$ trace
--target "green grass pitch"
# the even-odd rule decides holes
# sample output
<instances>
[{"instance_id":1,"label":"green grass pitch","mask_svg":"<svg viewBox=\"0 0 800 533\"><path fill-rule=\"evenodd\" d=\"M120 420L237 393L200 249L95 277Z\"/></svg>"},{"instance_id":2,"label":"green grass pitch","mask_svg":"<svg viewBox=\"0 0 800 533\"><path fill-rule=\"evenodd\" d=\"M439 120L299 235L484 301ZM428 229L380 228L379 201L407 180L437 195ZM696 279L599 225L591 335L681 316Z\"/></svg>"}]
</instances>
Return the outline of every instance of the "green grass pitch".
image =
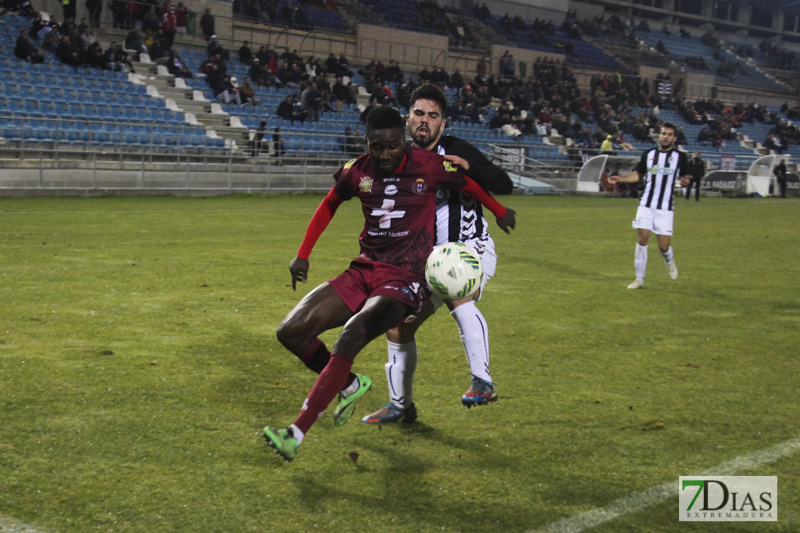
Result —
<instances>
[{"instance_id":1,"label":"green grass pitch","mask_svg":"<svg viewBox=\"0 0 800 533\"><path fill-rule=\"evenodd\" d=\"M677 201L674 247L681 278L672 282L652 241L646 288L632 292L635 200L581 197L506 197L501 200L517 211L518 229L509 237L494 227L500 265L480 305L489 323L493 373L501 400L495 405L467 410L459 404L470 378L454 321L442 311L420 330L416 393L420 422L404 427L369 427L358 420L387 401L384 340L373 341L356 360L355 370L371 375L376 383L347 425L333 429L331 407L310 431L295 462L284 464L259 436L263 425L287 425L295 418L315 376L277 343L274 332L281 319L309 289L342 271L356 254L362 216L356 201L344 204L312 254L309 282L292 293L288 269L320 195L198 198L118 198L0 199L0 528L18 521L52 533L85 532L532 531L674 480L675 496L595 527L591 532L800 531L800 453L737 474L779 476L778 523L678 523L677 476L699 474L718 465L800 436L800 335L800 265L797 200L703 198L700 203Z\"/></svg>"}]
</instances>

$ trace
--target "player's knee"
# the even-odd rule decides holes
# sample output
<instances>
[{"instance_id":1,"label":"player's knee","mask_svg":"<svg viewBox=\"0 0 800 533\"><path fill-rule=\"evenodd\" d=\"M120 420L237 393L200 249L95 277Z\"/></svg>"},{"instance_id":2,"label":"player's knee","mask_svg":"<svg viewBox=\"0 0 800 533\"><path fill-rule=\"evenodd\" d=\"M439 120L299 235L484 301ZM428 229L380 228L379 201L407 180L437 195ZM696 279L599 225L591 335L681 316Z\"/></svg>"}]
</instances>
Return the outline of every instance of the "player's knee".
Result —
<instances>
[{"instance_id":1,"label":"player's knee","mask_svg":"<svg viewBox=\"0 0 800 533\"><path fill-rule=\"evenodd\" d=\"M279 341L283 346L292 351L301 343L304 333L308 329L303 327L295 321L291 320L285 320L278 326L276 334Z\"/></svg>"}]
</instances>

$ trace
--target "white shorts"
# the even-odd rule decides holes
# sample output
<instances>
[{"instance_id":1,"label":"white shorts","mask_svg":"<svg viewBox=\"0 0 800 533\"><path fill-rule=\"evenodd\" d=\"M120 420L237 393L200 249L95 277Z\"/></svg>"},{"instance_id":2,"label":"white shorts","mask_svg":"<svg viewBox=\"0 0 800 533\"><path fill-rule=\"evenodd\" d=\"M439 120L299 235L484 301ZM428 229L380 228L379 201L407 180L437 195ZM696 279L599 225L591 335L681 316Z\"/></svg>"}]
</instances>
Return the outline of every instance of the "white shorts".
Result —
<instances>
[{"instance_id":1,"label":"white shorts","mask_svg":"<svg viewBox=\"0 0 800 533\"><path fill-rule=\"evenodd\" d=\"M480 292L476 301L480 301L486 285L496 272L497 258L495 247L492 237L484 239L478 238L465 241L463 242L475 250L481 258L483 269L483 275L480 288ZM436 310L443 304L443 299L434 293L430 298Z\"/></svg>"},{"instance_id":2,"label":"white shorts","mask_svg":"<svg viewBox=\"0 0 800 533\"><path fill-rule=\"evenodd\" d=\"M637 209L636 217L632 223L633 229L644 229L649 230L659 235L666 235L671 236L673 232L673 227L674 211L668 210L662 210L639 206Z\"/></svg>"}]
</instances>

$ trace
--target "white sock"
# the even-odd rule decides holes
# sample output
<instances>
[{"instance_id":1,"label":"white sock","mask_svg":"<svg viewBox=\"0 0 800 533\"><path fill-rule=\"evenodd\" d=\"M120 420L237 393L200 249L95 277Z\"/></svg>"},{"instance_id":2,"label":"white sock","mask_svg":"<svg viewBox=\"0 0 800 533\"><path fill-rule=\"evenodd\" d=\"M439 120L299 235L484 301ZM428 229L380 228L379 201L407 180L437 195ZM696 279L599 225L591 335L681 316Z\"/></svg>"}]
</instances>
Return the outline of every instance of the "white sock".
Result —
<instances>
[{"instance_id":1,"label":"white sock","mask_svg":"<svg viewBox=\"0 0 800 533\"><path fill-rule=\"evenodd\" d=\"M482 314L473 300L455 308L451 313L457 322L472 376L492 382L489 372L489 355L488 326Z\"/></svg>"},{"instance_id":2,"label":"white sock","mask_svg":"<svg viewBox=\"0 0 800 533\"><path fill-rule=\"evenodd\" d=\"M648 245L642 246L637 243L636 245L634 265L635 269L635 275L637 279L644 279L646 270L648 254Z\"/></svg>"},{"instance_id":3,"label":"white sock","mask_svg":"<svg viewBox=\"0 0 800 533\"><path fill-rule=\"evenodd\" d=\"M672 247L670 246L667 251L668 252L661 252L661 254L664 260L667 265L671 264L674 260L673 251Z\"/></svg>"},{"instance_id":4,"label":"white sock","mask_svg":"<svg viewBox=\"0 0 800 533\"><path fill-rule=\"evenodd\" d=\"M344 389L341 390L341 392L344 396L348 396L358 391L358 390L360 386L358 378L355 378L352 383Z\"/></svg>"},{"instance_id":5,"label":"white sock","mask_svg":"<svg viewBox=\"0 0 800 533\"><path fill-rule=\"evenodd\" d=\"M397 406L403 408L410 407L413 402L413 379L417 364L417 353L416 340L412 340L403 344L388 341L388 362L385 366L391 402Z\"/></svg>"},{"instance_id":6,"label":"white sock","mask_svg":"<svg viewBox=\"0 0 800 533\"><path fill-rule=\"evenodd\" d=\"M293 424L288 427L292 430L292 433L297 442L298 447L301 443L304 437L304 433L294 424Z\"/></svg>"}]
</instances>

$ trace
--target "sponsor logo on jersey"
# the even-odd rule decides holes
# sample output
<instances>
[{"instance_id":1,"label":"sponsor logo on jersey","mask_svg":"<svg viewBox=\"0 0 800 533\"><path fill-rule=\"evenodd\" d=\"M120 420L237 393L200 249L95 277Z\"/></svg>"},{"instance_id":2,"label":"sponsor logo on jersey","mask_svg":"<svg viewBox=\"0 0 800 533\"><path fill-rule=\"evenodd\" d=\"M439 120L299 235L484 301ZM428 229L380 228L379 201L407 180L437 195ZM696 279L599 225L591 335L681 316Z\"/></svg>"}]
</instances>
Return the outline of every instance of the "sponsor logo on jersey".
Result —
<instances>
[{"instance_id":1,"label":"sponsor logo on jersey","mask_svg":"<svg viewBox=\"0 0 800 533\"><path fill-rule=\"evenodd\" d=\"M373 181L371 177L367 176L360 177L359 189L363 192L367 193L372 192L372 187Z\"/></svg>"},{"instance_id":2,"label":"sponsor logo on jersey","mask_svg":"<svg viewBox=\"0 0 800 533\"><path fill-rule=\"evenodd\" d=\"M407 287L402 287L401 292L413 302L414 300L415 302L415 296L411 290Z\"/></svg>"},{"instance_id":3,"label":"sponsor logo on jersey","mask_svg":"<svg viewBox=\"0 0 800 533\"><path fill-rule=\"evenodd\" d=\"M424 179L420 178L418 178L414 186L413 191L417 194L423 194L426 192L427 188L427 184L426 184Z\"/></svg>"}]
</instances>

